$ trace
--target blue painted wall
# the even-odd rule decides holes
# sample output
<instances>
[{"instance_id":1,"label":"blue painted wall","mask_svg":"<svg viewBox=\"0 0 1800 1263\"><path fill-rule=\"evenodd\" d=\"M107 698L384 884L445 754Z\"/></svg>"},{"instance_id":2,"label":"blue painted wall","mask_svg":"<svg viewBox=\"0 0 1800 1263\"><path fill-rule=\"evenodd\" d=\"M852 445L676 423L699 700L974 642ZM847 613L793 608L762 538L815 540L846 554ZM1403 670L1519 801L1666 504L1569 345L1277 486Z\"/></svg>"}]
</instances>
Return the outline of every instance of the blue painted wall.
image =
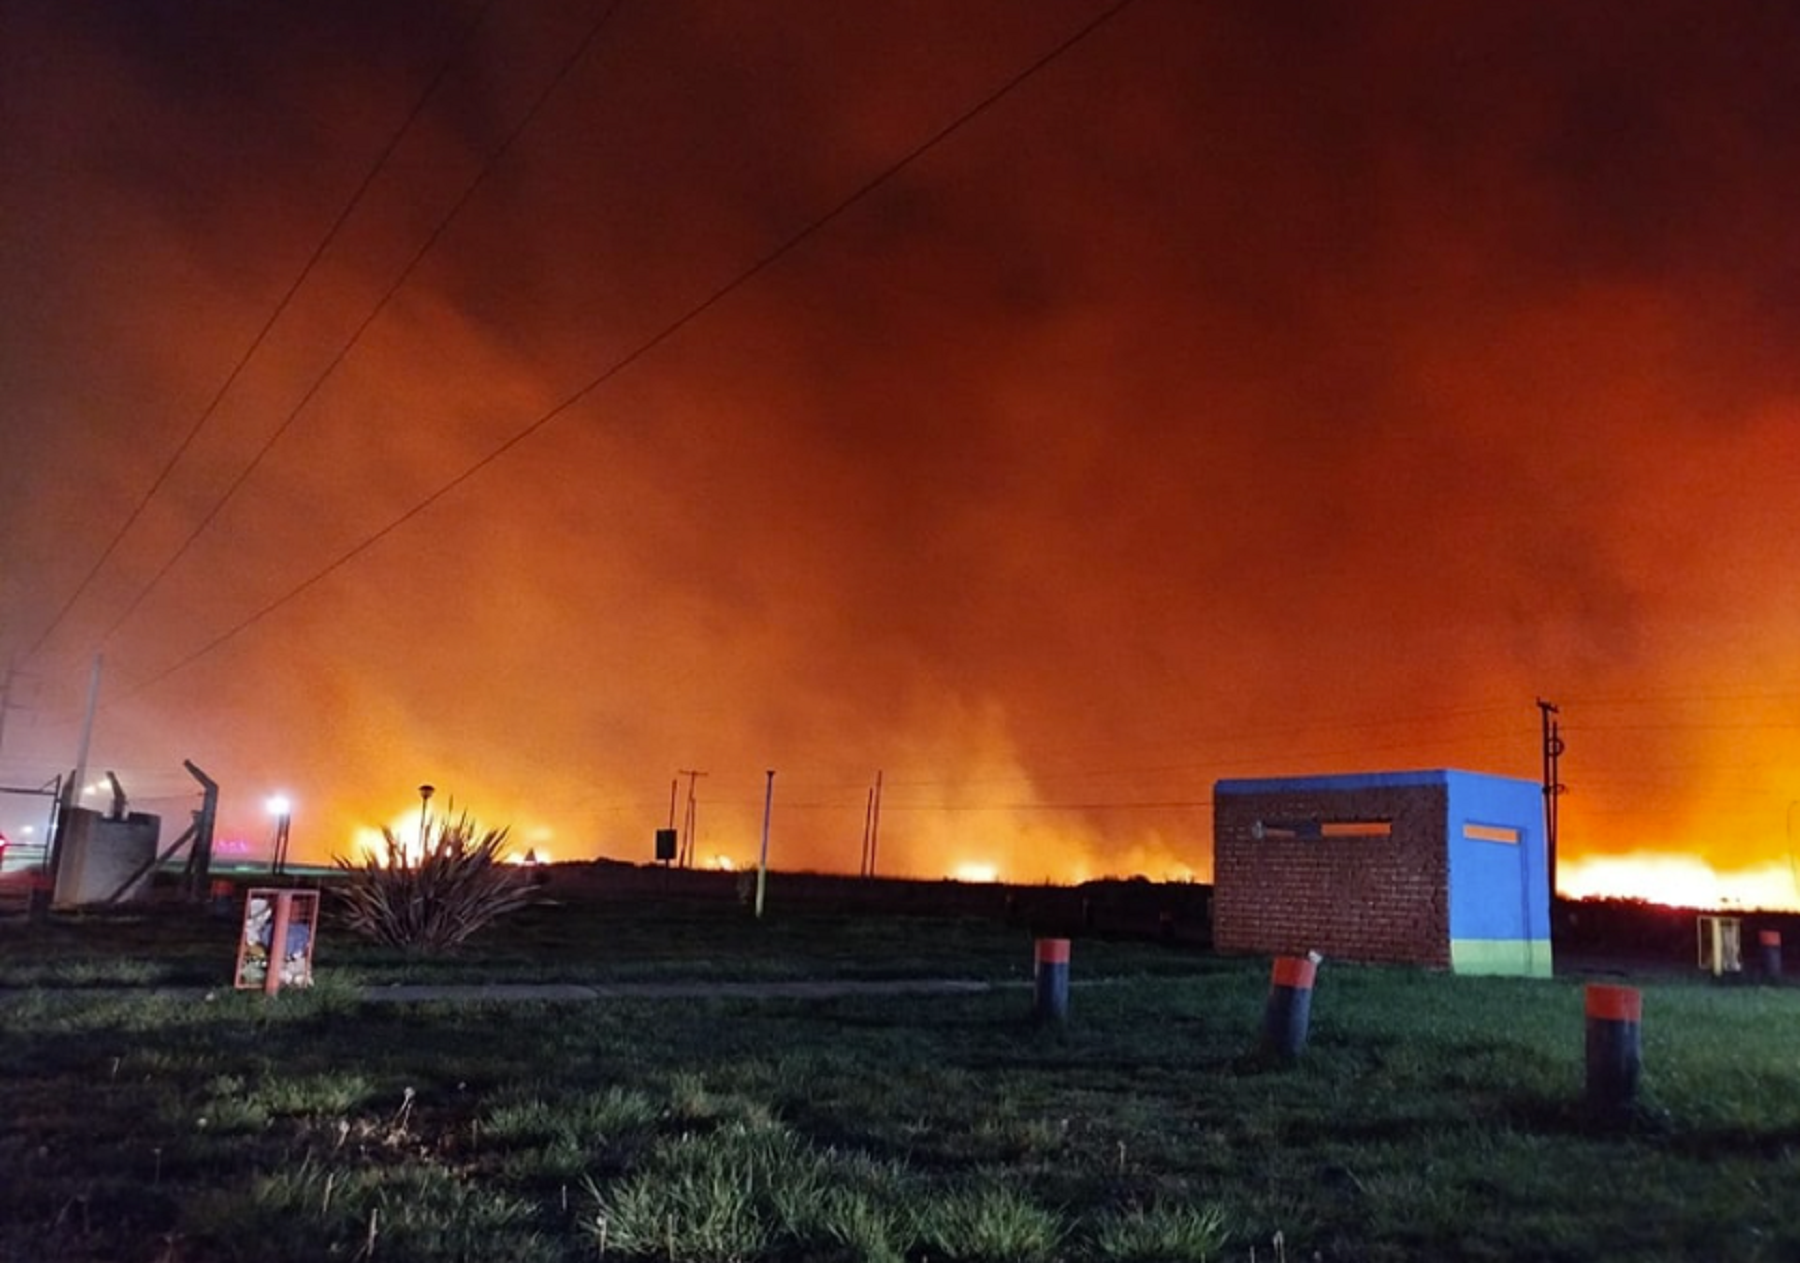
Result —
<instances>
[{"instance_id":1,"label":"blue painted wall","mask_svg":"<svg viewBox=\"0 0 1800 1263\"><path fill-rule=\"evenodd\" d=\"M1449 790L1448 842L1450 855L1450 930L1452 939L1548 939L1550 934L1550 896L1545 849L1542 787L1533 781L1453 771L1446 773ZM1464 828L1471 824L1511 829L1519 833L1516 844L1467 838Z\"/></svg>"}]
</instances>

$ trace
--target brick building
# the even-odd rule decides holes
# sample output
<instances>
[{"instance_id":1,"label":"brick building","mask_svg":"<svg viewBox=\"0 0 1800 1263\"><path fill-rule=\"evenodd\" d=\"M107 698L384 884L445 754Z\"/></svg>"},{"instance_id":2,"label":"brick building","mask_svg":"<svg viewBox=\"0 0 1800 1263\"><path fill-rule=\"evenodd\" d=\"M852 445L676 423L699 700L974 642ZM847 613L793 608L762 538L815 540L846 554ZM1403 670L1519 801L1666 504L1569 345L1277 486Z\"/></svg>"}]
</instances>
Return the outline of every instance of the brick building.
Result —
<instances>
[{"instance_id":1,"label":"brick building","mask_svg":"<svg viewBox=\"0 0 1800 1263\"><path fill-rule=\"evenodd\" d=\"M1454 769L1336 776L1219 781L1214 788L1214 941L1220 951L1254 953L1320 952L1345 959L1420 964L1459 972L1547 976L1551 973L1550 906L1541 787L1533 782Z\"/></svg>"}]
</instances>

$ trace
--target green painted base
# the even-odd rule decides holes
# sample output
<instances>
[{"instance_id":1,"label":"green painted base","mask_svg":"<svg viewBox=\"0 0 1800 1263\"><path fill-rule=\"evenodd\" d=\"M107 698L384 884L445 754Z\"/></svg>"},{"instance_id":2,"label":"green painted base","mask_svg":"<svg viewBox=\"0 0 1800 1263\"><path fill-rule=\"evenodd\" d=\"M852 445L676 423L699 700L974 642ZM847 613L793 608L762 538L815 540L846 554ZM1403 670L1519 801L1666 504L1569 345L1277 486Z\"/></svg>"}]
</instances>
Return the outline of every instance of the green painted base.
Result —
<instances>
[{"instance_id":1,"label":"green painted base","mask_svg":"<svg viewBox=\"0 0 1800 1263\"><path fill-rule=\"evenodd\" d=\"M1510 975L1548 978L1552 976L1552 948L1549 940L1479 940L1466 939L1451 941L1451 968L1454 973L1476 975Z\"/></svg>"}]
</instances>

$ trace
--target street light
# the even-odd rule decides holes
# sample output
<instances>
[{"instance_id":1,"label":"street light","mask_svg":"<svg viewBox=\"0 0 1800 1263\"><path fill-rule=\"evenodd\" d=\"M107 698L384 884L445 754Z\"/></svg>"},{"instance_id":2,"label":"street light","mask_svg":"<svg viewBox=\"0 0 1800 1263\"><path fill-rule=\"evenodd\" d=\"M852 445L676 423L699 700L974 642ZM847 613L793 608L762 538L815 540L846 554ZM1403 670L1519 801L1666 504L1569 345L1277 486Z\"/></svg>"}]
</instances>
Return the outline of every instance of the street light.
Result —
<instances>
[{"instance_id":1,"label":"street light","mask_svg":"<svg viewBox=\"0 0 1800 1263\"><path fill-rule=\"evenodd\" d=\"M279 875L285 871L291 821L292 807L290 799L285 794L274 794L266 801L266 808L276 821L271 869L271 873Z\"/></svg>"},{"instance_id":2,"label":"street light","mask_svg":"<svg viewBox=\"0 0 1800 1263\"><path fill-rule=\"evenodd\" d=\"M421 784L419 788L421 804L419 850L421 861L425 852L427 840L428 804L435 791L435 787L430 784Z\"/></svg>"},{"instance_id":3,"label":"street light","mask_svg":"<svg viewBox=\"0 0 1800 1263\"><path fill-rule=\"evenodd\" d=\"M1793 818L1794 808L1800 805L1800 800L1794 800L1787 804L1785 819L1787 847L1791 881L1795 889L1796 896L1800 898L1800 865L1796 864L1793 835Z\"/></svg>"}]
</instances>

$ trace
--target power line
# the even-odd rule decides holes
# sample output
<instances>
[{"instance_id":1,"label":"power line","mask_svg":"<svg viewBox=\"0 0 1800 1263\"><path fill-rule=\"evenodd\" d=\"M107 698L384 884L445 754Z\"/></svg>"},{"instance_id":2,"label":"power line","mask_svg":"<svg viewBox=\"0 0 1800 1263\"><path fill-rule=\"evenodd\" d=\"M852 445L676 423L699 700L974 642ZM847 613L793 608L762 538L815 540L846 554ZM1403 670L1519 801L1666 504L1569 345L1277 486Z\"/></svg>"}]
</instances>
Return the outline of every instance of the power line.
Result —
<instances>
[{"instance_id":1,"label":"power line","mask_svg":"<svg viewBox=\"0 0 1800 1263\"><path fill-rule=\"evenodd\" d=\"M174 552L102 635L102 641L109 640L142 604L261 465L267 455L309 405L401 289L521 135L537 117L544 105L591 45L624 0L613 0L603 9L502 143L486 158L471 182L465 187L392 282L284 418Z\"/></svg>"},{"instance_id":2,"label":"power line","mask_svg":"<svg viewBox=\"0 0 1800 1263\"><path fill-rule=\"evenodd\" d=\"M1215 804L1209 799L1185 799L1179 800L1145 801L1056 802L1022 802L957 804L884 804L884 810L922 812L1010 811L1102 811L1125 810L1186 810L1210 808Z\"/></svg>"},{"instance_id":3,"label":"power line","mask_svg":"<svg viewBox=\"0 0 1800 1263\"><path fill-rule=\"evenodd\" d=\"M482 23L494 0L486 0L402 121L377 156L306 261L187 432L80 582L24 656L35 655L58 629L150 504L266 340L414 125L448 73L458 54ZM128 615L149 591L145 588L127 610ZM152 587L167 569L167 565L151 582ZM192 542L191 536L176 556Z\"/></svg>"},{"instance_id":4,"label":"power line","mask_svg":"<svg viewBox=\"0 0 1800 1263\"><path fill-rule=\"evenodd\" d=\"M1130 7L1136 0L1117 0L1077 30L781 242L564 398L395 518L296 585L155 675L132 686L114 700L121 700L149 688L213 652L356 559L521 444L580 401L687 328L921 158Z\"/></svg>"},{"instance_id":5,"label":"power line","mask_svg":"<svg viewBox=\"0 0 1800 1263\"><path fill-rule=\"evenodd\" d=\"M1214 805L1210 798L1142 801L1039 802L907 803L891 804L883 801L881 810L926 813L962 813L976 811L1100 811L1123 810L1188 810L1209 808ZM850 811L863 805L847 801L812 801L783 804L783 811ZM748 799L698 799L700 804L714 807L729 806L747 808L754 804Z\"/></svg>"},{"instance_id":6,"label":"power line","mask_svg":"<svg viewBox=\"0 0 1800 1263\"><path fill-rule=\"evenodd\" d=\"M1771 702L1789 702L1800 701L1800 691L1788 690L1763 690L1725 693L1700 692L1659 694L1651 693L1604 696L1577 696L1571 699L1572 703L1584 706L1654 706L1687 703L1734 702L1766 701Z\"/></svg>"},{"instance_id":7,"label":"power line","mask_svg":"<svg viewBox=\"0 0 1800 1263\"><path fill-rule=\"evenodd\" d=\"M1567 726L1571 732L1665 732L1688 731L1727 731L1736 732L1789 731L1800 729L1800 722L1684 722L1617 724L1580 724Z\"/></svg>"}]
</instances>

